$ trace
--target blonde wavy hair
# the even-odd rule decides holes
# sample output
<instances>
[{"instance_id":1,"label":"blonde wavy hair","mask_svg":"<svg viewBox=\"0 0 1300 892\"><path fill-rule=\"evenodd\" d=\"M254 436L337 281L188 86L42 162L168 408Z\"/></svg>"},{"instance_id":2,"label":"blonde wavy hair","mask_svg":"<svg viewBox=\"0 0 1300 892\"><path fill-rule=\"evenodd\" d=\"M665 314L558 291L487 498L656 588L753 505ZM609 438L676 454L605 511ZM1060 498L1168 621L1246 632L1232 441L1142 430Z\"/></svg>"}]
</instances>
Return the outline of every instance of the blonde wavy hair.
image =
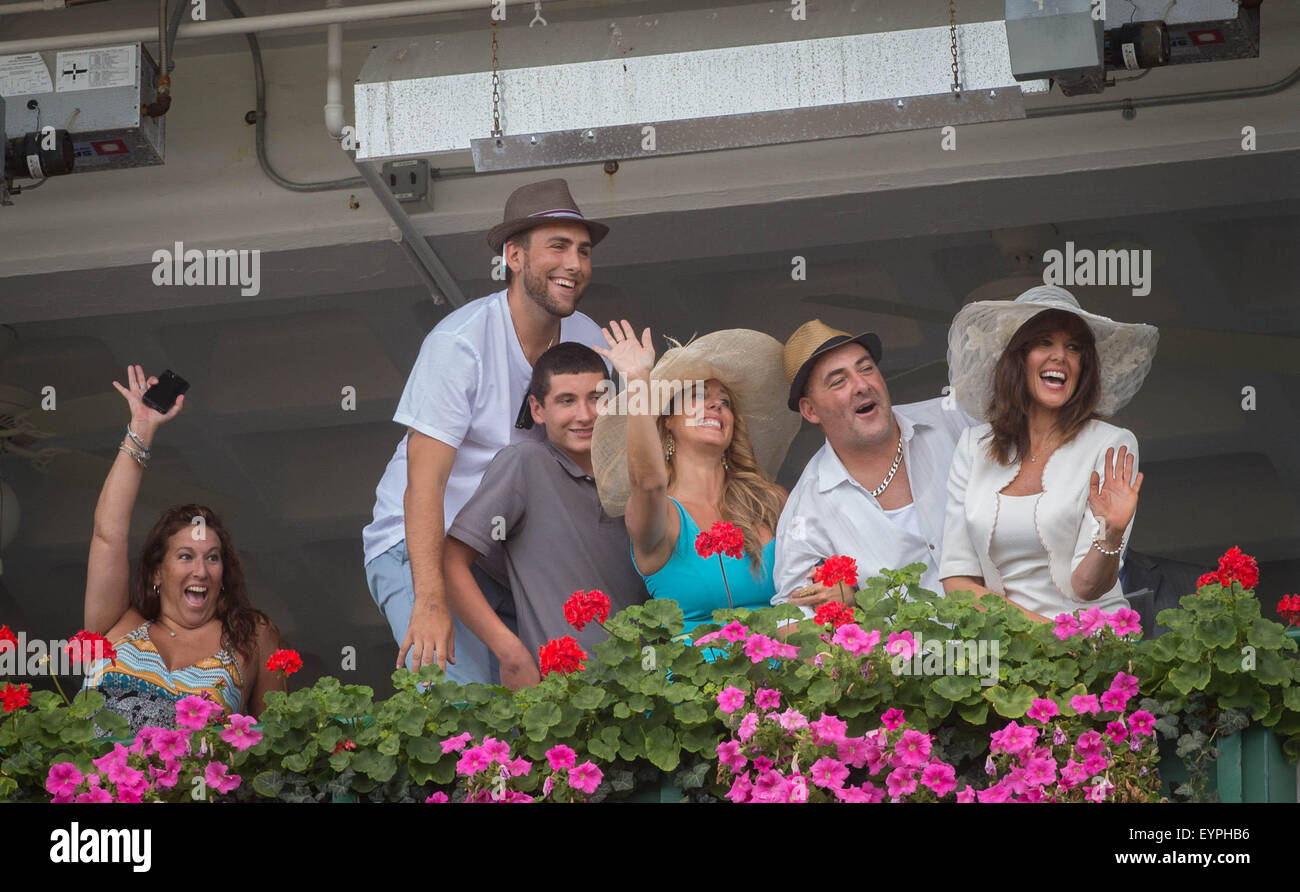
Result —
<instances>
[{"instance_id":1,"label":"blonde wavy hair","mask_svg":"<svg viewBox=\"0 0 1300 892\"><path fill-rule=\"evenodd\" d=\"M742 532L744 552L750 556L754 576L760 575L762 562L759 530L765 527L774 534L782 507L781 491L758 464L753 451L746 422L735 394L728 388L734 422L731 444L724 453L728 466L719 513L724 521L734 524ZM656 422L661 444L665 443L668 418L672 415L673 403L668 412L657 417ZM667 460L669 489L675 480L674 461Z\"/></svg>"}]
</instances>

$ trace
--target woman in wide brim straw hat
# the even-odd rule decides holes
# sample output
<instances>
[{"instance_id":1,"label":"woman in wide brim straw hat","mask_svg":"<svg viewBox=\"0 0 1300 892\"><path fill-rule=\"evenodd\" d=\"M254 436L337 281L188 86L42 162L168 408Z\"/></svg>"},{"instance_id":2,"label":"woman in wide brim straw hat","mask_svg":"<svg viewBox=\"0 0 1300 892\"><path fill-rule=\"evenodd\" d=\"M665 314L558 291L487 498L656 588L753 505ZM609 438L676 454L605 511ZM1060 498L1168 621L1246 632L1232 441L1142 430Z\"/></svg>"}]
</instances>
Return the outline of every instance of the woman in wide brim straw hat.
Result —
<instances>
[{"instance_id":1,"label":"woman in wide brim straw hat","mask_svg":"<svg viewBox=\"0 0 1300 892\"><path fill-rule=\"evenodd\" d=\"M994 592L1040 621L1094 605L1108 612L1127 607L1118 579L1120 557L1132 527L1143 475L1137 472L1137 441L1131 432L1101 420L1128 404L1140 387L1154 359L1158 333L1151 325L1118 322L1083 310L1070 292L1048 285L1029 289L1013 301L978 301L959 310L950 328L948 359L953 395L964 410L987 423L966 430L953 457L940 573L946 591Z\"/></svg>"},{"instance_id":2,"label":"woman in wide brim straw hat","mask_svg":"<svg viewBox=\"0 0 1300 892\"><path fill-rule=\"evenodd\" d=\"M667 351L657 364L649 327L639 341L627 320L602 330L609 349L596 348L626 380L626 402L599 416L593 434L592 462L603 507L612 516L624 515L634 562L652 597L676 599L686 616L686 631L712 619L712 611L730 606L755 608L768 606L773 595L774 533L787 493L772 481L799 426L799 418L785 410L781 344L769 335L743 328L714 332ZM735 525L743 535L743 557L702 558L695 549L696 536L722 520Z\"/></svg>"}]
</instances>

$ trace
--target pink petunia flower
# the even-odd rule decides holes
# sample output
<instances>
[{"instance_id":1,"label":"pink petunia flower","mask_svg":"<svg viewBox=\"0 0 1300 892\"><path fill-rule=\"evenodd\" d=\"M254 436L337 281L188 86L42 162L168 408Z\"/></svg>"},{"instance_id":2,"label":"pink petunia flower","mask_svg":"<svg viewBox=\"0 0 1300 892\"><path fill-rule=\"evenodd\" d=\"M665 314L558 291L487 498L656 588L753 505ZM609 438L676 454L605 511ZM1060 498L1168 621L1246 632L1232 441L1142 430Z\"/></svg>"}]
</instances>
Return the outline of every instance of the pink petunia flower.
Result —
<instances>
[{"instance_id":1,"label":"pink petunia flower","mask_svg":"<svg viewBox=\"0 0 1300 892\"><path fill-rule=\"evenodd\" d=\"M603 778L603 773L592 761L587 761L569 769L568 782L570 787L588 794L593 794Z\"/></svg>"},{"instance_id":2,"label":"pink petunia flower","mask_svg":"<svg viewBox=\"0 0 1300 892\"><path fill-rule=\"evenodd\" d=\"M73 762L62 762L54 765L49 769L45 786L46 790L52 794L59 797L71 796L85 777Z\"/></svg>"},{"instance_id":3,"label":"pink petunia flower","mask_svg":"<svg viewBox=\"0 0 1300 892\"><path fill-rule=\"evenodd\" d=\"M741 803L749 801L750 796L753 790L753 785L750 779L748 772L737 776L725 797L733 803Z\"/></svg>"},{"instance_id":4,"label":"pink petunia flower","mask_svg":"<svg viewBox=\"0 0 1300 892\"><path fill-rule=\"evenodd\" d=\"M905 630L900 633L890 633L885 649L887 653L901 656L905 659L910 659L915 652L916 648L914 639L910 631Z\"/></svg>"},{"instance_id":5,"label":"pink petunia flower","mask_svg":"<svg viewBox=\"0 0 1300 892\"><path fill-rule=\"evenodd\" d=\"M1097 782L1094 786L1086 788L1086 799L1090 802L1104 802L1114 786L1104 778L1099 778Z\"/></svg>"},{"instance_id":6,"label":"pink petunia flower","mask_svg":"<svg viewBox=\"0 0 1300 892\"><path fill-rule=\"evenodd\" d=\"M119 783L124 772L127 768L128 751L126 747L119 743L115 743L113 749L104 755L92 760L92 764L105 776L110 783Z\"/></svg>"},{"instance_id":7,"label":"pink petunia flower","mask_svg":"<svg viewBox=\"0 0 1300 892\"><path fill-rule=\"evenodd\" d=\"M760 688L754 694L755 705L760 709L765 710L774 710L780 707L780 692L774 689Z\"/></svg>"},{"instance_id":8,"label":"pink petunia flower","mask_svg":"<svg viewBox=\"0 0 1300 892\"><path fill-rule=\"evenodd\" d=\"M956 793L956 801L959 803L974 803L976 800L976 790L969 784L964 788Z\"/></svg>"},{"instance_id":9,"label":"pink petunia flower","mask_svg":"<svg viewBox=\"0 0 1300 892\"><path fill-rule=\"evenodd\" d=\"M1100 697L1100 703L1102 711L1111 712L1123 712L1129 698L1123 691L1109 690L1102 693Z\"/></svg>"},{"instance_id":10,"label":"pink petunia flower","mask_svg":"<svg viewBox=\"0 0 1300 892\"><path fill-rule=\"evenodd\" d=\"M1026 713L1028 717L1044 723L1048 722L1053 717L1059 714L1059 709L1056 703L1050 699L1038 698L1034 699L1029 709Z\"/></svg>"},{"instance_id":11,"label":"pink petunia flower","mask_svg":"<svg viewBox=\"0 0 1300 892\"><path fill-rule=\"evenodd\" d=\"M545 755L552 770L557 771L568 768L572 768L576 763L576 752L565 744L558 744L546 751Z\"/></svg>"},{"instance_id":12,"label":"pink petunia flower","mask_svg":"<svg viewBox=\"0 0 1300 892\"><path fill-rule=\"evenodd\" d=\"M995 753L1001 752L1015 755L1023 752L1030 748L1038 738L1040 732L1037 727L1021 726L1012 720L1001 730L990 735L990 752Z\"/></svg>"},{"instance_id":13,"label":"pink petunia flower","mask_svg":"<svg viewBox=\"0 0 1300 892\"><path fill-rule=\"evenodd\" d=\"M955 770L952 765L938 761L932 761L922 770L921 782L931 789L940 799L956 788Z\"/></svg>"},{"instance_id":14,"label":"pink petunia flower","mask_svg":"<svg viewBox=\"0 0 1300 892\"><path fill-rule=\"evenodd\" d=\"M789 783L779 772L769 769L760 771L753 784L752 801L765 802L787 802L789 795Z\"/></svg>"},{"instance_id":15,"label":"pink petunia flower","mask_svg":"<svg viewBox=\"0 0 1300 892\"><path fill-rule=\"evenodd\" d=\"M1084 762L1084 770L1090 778L1106 770L1109 766L1109 762L1105 756L1099 753L1087 757Z\"/></svg>"},{"instance_id":16,"label":"pink petunia flower","mask_svg":"<svg viewBox=\"0 0 1300 892\"><path fill-rule=\"evenodd\" d=\"M759 634L753 634L746 641L743 649L745 654L750 657L752 663L757 664L773 655L774 651L773 646L775 642L767 636Z\"/></svg>"},{"instance_id":17,"label":"pink petunia flower","mask_svg":"<svg viewBox=\"0 0 1300 892\"><path fill-rule=\"evenodd\" d=\"M779 724L787 731L794 731L809 726L806 717L796 709L788 708L785 712L781 713L778 719Z\"/></svg>"},{"instance_id":18,"label":"pink petunia flower","mask_svg":"<svg viewBox=\"0 0 1300 892\"><path fill-rule=\"evenodd\" d=\"M1057 773L1057 763L1051 758L1031 758L1025 765L1025 780L1031 787L1044 785L1053 783L1056 779Z\"/></svg>"},{"instance_id":19,"label":"pink petunia flower","mask_svg":"<svg viewBox=\"0 0 1300 892\"><path fill-rule=\"evenodd\" d=\"M102 788L97 786L93 786L87 791L76 796L75 803L108 803L113 802L113 797L107 791Z\"/></svg>"},{"instance_id":20,"label":"pink petunia flower","mask_svg":"<svg viewBox=\"0 0 1300 892\"><path fill-rule=\"evenodd\" d=\"M880 801L869 792L857 786L845 786L834 791L836 797L839 801L847 803L867 803Z\"/></svg>"},{"instance_id":21,"label":"pink petunia flower","mask_svg":"<svg viewBox=\"0 0 1300 892\"><path fill-rule=\"evenodd\" d=\"M220 732L221 739L240 751L246 750L260 742L262 738L262 734L252 728L256 723L256 719L250 716L235 714L230 717L229 726Z\"/></svg>"},{"instance_id":22,"label":"pink petunia flower","mask_svg":"<svg viewBox=\"0 0 1300 892\"><path fill-rule=\"evenodd\" d=\"M466 732L448 739L441 743L442 754L446 754L453 751L461 751L472 739L471 733Z\"/></svg>"},{"instance_id":23,"label":"pink petunia flower","mask_svg":"<svg viewBox=\"0 0 1300 892\"><path fill-rule=\"evenodd\" d=\"M175 787L179 780L179 775L181 764L179 760L175 759L171 759L166 762L162 770L157 773L154 778L154 786L157 788L169 789Z\"/></svg>"},{"instance_id":24,"label":"pink petunia flower","mask_svg":"<svg viewBox=\"0 0 1300 892\"><path fill-rule=\"evenodd\" d=\"M446 793L442 792L435 792L425 799L426 804L431 803L446 803L449 801Z\"/></svg>"},{"instance_id":25,"label":"pink petunia flower","mask_svg":"<svg viewBox=\"0 0 1300 892\"><path fill-rule=\"evenodd\" d=\"M516 758L505 764L506 769L508 774L515 777L527 775L530 771L532 766L532 762L525 760L522 756Z\"/></svg>"},{"instance_id":26,"label":"pink petunia flower","mask_svg":"<svg viewBox=\"0 0 1300 892\"><path fill-rule=\"evenodd\" d=\"M733 620L723 627L720 631L721 636L726 640L733 643L743 640L749 635L749 629L737 621Z\"/></svg>"},{"instance_id":27,"label":"pink petunia flower","mask_svg":"<svg viewBox=\"0 0 1300 892\"><path fill-rule=\"evenodd\" d=\"M212 718L221 713L221 707L203 698L196 696L187 696L176 703L176 726L189 731L199 730L207 726Z\"/></svg>"},{"instance_id":28,"label":"pink petunia flower","mask_svg":"<svg viewBox=\"0 0 1300 892\"><path fill-rule=\"evenodd\" d=\"M846 623L835 630L830 643L844 648L856 656L861 656L869 652L879 640L879 631L873 631L870 635L863 630L855 623Z\"/></svg>"},{"instance_id":29,"label":"pink petunia flower","mask_svg":"<svg viewBox=\"0 0 1300 892\"><path fill-rule=\"evenodd\" d=\"M543 781L542 794L544 798L550 796L554 788L554 783L553 776L549 775Z\"/></svg>"},{"instance_id":30,"label":"pink petunia flower","mask_svg":"<svg viewBox=\"0 0 1300 892\"><path fill-rule=\"evenodd\" d=\"M1079 615L1080 635L1086 637L1105 629L1109 625L1105 615L1100 608L1094 606L1081 611Z\"/></svg>"},{"instance_id":31,"label":"pink petunia flower","mask_svg":"<svg viewBox=\"0 0 1300 892\"><path fill-rule=\"evenodd\" d=\"M1068 613L1063 613L1058 615L1054 619L1055 625L1054 632L1058 639L1065 640L1080 633L1080 624L1078 619L1074 614Z\"/></svg>"},{"instance_id":32,"label":"pink petunia flower","mask_svg":"<svg viewBox=\"0 0 1300 892\"><path fill-rule=\"evenodd\" d=\"M723 741L717 745L717 753L720 763L738 772L746 766L748 759L742 754L740 744L734 741Z\"/></svg>"},{"instance_id":33,"label":"pink petunia flower","mask_svg":"<svg viewBox=\"0 0 1300 892\"><path fill-rule=\"evenodd\" d=\"M1105 748L1100 734L1095 730L1089 730L1080 735L1076 741L1075 748L1082 756L1086 757L1101 754Z\"/></svg>"},{"instance_id":34,"label":"pink petunia flower","mask_svg":"<svg viewBox=\"0 0 1300 892\"><path fill-rule=\"evenodd\" d=\"M881 723L889 730L894 730L901 726L904 720L904 714L902 710L896 708L892 708L881 715Z\"/></svg>"},{"instance_id":35,"label":"pink petunia flower","mask_svg":"<svg viewBox=\"0 0 1300 892\"><path fill-rule=\"evenodd\" d=\"M458 774L469 776L481 771L487 770L491 766L491 761L480 745L464 750L457 764L456 770Z\"/></svg>"},{"instance_id":36,"label":"pink petunia flower","mask_svg":"<svg viewBox=\"0 0 1300 892\"><path fill-rule=\"evenodd\" d=\"M1012 793L1010 789L1004 781L1000 781L987 788L976 792L977 801L981 803L999 803L1008 801Z\"/></svg>"},{"instance_id":37,"label":"pink petunia flower","mask_svg":"<svg viewBox=\"0 0 1300 892\"><path fill-rule=\"evenodd\" d=\"M487 757L489 761L504 765L510 760L510 746L505 742L489 736L484 738L481 747L483 754Z\"/></svg>"},{"instance_id":38,"label":"pink petunia flower","mask_svg":"<svg viewBox=\"0 0 1300 892\"><path fill-rule=\"evenodd\" d=\"M824 714L821 718L809 724L812 734L814 744L819 745L838 742L843 739L847 730L847 723L832 714Z\"/></svg>"},{"instance_id":39,"label":"pink petunia flower","mask_svg":"<svg viewBox=\"0 0 1300 892\"><path fill-rule=\"evenodd\" d=\"M1123 637L1141 631L1141 618L1139 613L1131 608L1122 607L1106 618L1117 636Z\"/></svg>"},{"instance_id":40,"label":"pink petunia flower","mask_svg":"<svg viewBox=\"0 0 1300 892\"><path fill-rule=\"evenodd\" d=\"M1136 695L1139 690L1138 680L1136 676L1120 671L1116 675L1112 681L1109 690L1123 693L1126 699Z\"/></svg>"},{"instance_id":41,"label":"pink petunia flower","mask_svg":"<svg viewBox=\"0 0 1300 892\"><path fill-rule=\"evenodd\" d=\"M1154 736L1155 716L1146 710L1135 710L1128 718L1129 728L1135 735Z\"/></svg>"},{"instance_id":42,"label":"pink petunia flower","mask_svg":"<svg viewBox=\"0 0 1300 892\"><path fill-rule=\"evenodd\" d=\"M886 778L886 786L889 796L893 799L897 799L915 792L918 784L917 777L918 771L914 768L897 767Z\"/></svg>"},{"instance_id":43,"label":"pink petunia flower","mask_svg":"<svg viewBox=\"0 0 1300 892\"><path fill-rule=\"evenodd\" d=\"M903 735L895 746L894 752L899 764L903 767L912 768L921 768L929 758L932 744L930 735L912 729L904 730Z\"/></svg>"},{"instance_id":44,"label":"pink petunia flower","mask_svg":"<svg viewBox=\"0 0 1300 892\"><path fill-rule=\"evenodd\" d=\"M741 742L748 742L755 732L759 723L759 717L757 712L749 712L742 720L737 730L736 735Z\"/></svg>"},{"instance_id":45,"label":"pink petunia flower","mask_svg":"<svg viewBox=\"0 0 1300 892\"><path fill-rule=\"evenodd\" d=\"M212 788L223 794L228 793L238 787L242 779L237 775L229 775L227 767L224 763L209 761L205 769L204 779L208 787Z\"/></svg>"},{"instance_id":46,"label":"pink petunia flower","mask_svg":"<svg viewBox=\"0 0 1300 892\"><path fill-rule=\"evenodd\" d=\"M720 638L722 634L720 630L716 630L693 639L692 644L697 647L703 646L712 642Z\"/></svg>"},{"instance_id":47,"label":"pink petunia flower","mask_svg":"<svg viewBox=\"0 0 1300 892\"><path fill-rule=\"evenodd\" d=\"M861 768L866 764L868 747L861 738L843 738L837 742L837 755L838 759L853 768Z\"/></svg>"},{"instance_id":48,"label":"pink petunia flower","mask_svg":"<svg viewBox=\"0 0 1300 892\"><path fill-rule=\"evenodd\" d=\"M1118 743L1126 739L1128 735L1128 730L1122 721L1112 721L1107 724L1106 735L1111 738L1112 742Z\"/></svg>"},{"instance_id":49,"label":"pink petunia flower","mask_svg":"<svg viewBox=\"0 0 1300 892\"><path fill-rule=\"evenodd\" d=\"M1071 759L1067 761L1066 765L1061 769L1059 785L1066 790L1072 789L1086 781L1090 775L1086 771L1083 764Z\"/></svg>"},{"instance_id":50,"label":"pink petunia flower","mask_svg":"<svg viewBox=\"0 0 1300 892\"><path fill-rule=\"evenodd\" d=\"M1085 695L1076 695L1071 698L1071 708L1078 714L1098 714L1101 710L1096 694L1087 694Z\"/></svg>"},{"instance_id":51,"label":"pink petunia flower","mask_svg":"<svg viewBox=\"0 0 1300 892\"><path fill-rule=\"evenodd\" d=\"M794 775L788 778L790 789L787 801L791 803L800 803L807 802L808 798L808 792L806 779L801 775Z\"/></svg>"},{"instance_id":52,"label":"pink petunia flower","mask_svg":"<svg viewBox=\"0 0 1300 892\"><path fill-rule=\"evenodd\" d=\"M821 787L834 790L842 788L849 775L849 769L839 760L828 757L823 757L814 762L810 770L810 775L814 784Z\"/></svg>"},{"instance_id":53,"label":"pink petunia flower","mask_svg":"<svg viewBox=\"0 0 1300 892\"><path fill-rule=\"evenodd\" d=\"M741 708L744 704L746 697L745 692L733 686L728 686L717 695L717 701L719 710L726 714L730 714Z\"/></svg>"}]
</instances>

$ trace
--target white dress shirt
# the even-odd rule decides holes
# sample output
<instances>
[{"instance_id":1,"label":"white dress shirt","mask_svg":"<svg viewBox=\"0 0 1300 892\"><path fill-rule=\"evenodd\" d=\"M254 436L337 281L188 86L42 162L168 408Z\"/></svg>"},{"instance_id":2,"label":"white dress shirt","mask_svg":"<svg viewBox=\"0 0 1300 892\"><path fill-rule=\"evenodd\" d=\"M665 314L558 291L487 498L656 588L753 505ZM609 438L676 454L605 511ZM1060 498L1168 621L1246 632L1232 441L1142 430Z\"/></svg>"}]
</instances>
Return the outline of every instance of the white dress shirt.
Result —
<instances>
[{"instance_id":1,"label":"white dress shirt","mask_svg":"<svg viewBox=\"0 0 1300 892\"><path fill-rule=\"evenodd\" d=\"M851 476L828 441L813 457L791 492L778 523L775 568L776 593L773 605L788 601L791 593L812 583L806 576L822 558L844 554L857 560L859 585L884 569L898 569L913 563L925 563L920 586L942 595L938 572L944 529L949 469L959 436L975 421L946 397L926 401L892 407L902 435L904 463L913 497L916 523L906 523L906 518L891 519L868 489Z\"/></svg>"},{"instance_id":2,"label":"white dress shirt","mask_svg":"<svg viewBox=\"0 0 1300 892\"><path fill-rule=\"evenodd\" d=\"M1128 605L1119 582L1095 601L1085 601L1075 594L1070 577L1089 551L1100 527L1087 502L1092 470L1104 474L1107 448L1126 446L1134 459L1134 480L1138 469L1136 437L1128 430L1097 420L1089 421L1071 442L1056 449L1043 467L1041 493L1036 497L1023 497L1020 501L1033 504L1030 522L1036 534L1037 546L1047 556L1038 575L1024 574L1022 566L1014 563L1015 546L1006 539L994 545L1001 511L1010 502L999 493L1017 477L1021 463L1000 466L987 453L989 424L973 427L962 435L952 463L940 578L952 576L982 577L986 588L1004 594L1020 606L1051 618L1061 613L1096 605L1108 612ZM1006 585L998 558L1014 560L1012 585ZM1023 518L1012 518L1011 538L1023 531ZM1126 544L1133 526L1131 520L1123 538Z\"/></svg>"}]
</instances>

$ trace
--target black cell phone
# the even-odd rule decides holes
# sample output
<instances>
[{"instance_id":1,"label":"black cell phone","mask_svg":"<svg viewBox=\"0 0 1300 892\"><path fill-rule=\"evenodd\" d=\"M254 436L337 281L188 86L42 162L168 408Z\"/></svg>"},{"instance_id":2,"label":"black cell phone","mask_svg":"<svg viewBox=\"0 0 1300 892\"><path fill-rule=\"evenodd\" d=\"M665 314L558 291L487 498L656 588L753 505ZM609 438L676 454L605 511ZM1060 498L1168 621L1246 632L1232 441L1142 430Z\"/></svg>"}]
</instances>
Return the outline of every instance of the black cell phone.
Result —
<instances>
[{"instance_id":1,"label":"black cell phone","mask_svg":"<svg viewBox=\"0 0 1300 892\"><path fill-rule=\"evenodd\" d=\"M161 414L166 414L173 406L178 396L187 392L190 386L187 381L168 369L159 376L158 382L148 389L142 397L143 403Z\"/></svg>"}]
</instances>

